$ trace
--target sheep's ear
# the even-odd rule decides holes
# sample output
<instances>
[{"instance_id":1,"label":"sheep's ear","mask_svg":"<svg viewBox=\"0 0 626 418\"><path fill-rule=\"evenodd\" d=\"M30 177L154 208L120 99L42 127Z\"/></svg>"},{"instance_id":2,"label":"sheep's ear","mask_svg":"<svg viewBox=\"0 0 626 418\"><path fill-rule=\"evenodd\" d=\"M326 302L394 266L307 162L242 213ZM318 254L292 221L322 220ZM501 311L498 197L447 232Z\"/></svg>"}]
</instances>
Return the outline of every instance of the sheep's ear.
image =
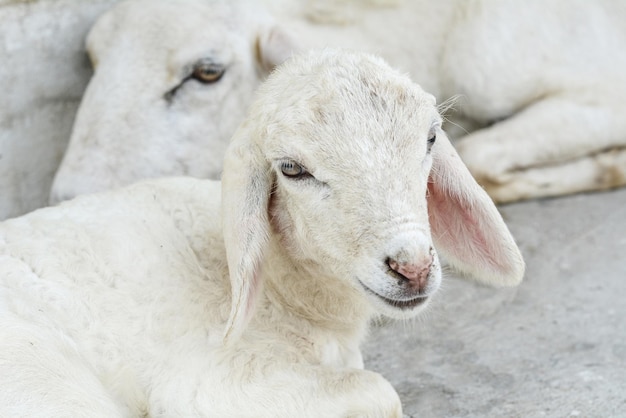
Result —
<instances>
[{"instance_id":1,"label":"sheep's ear","mask_svg":"<svg viewBox=\"0 0 626 418\"><path fill-rule=\"evenodd\" d=\"M487 193L478 185L444 133L437 135L437 141L432 149L433 163L428 186L428 209L433 240L436 247L446 258L452 266L480 281L491 285L502 286L519 284L524 274L525 267L521 253L497 209Z\"/></svg>"},{"instance_id":2,"label":"sheep's ear","mask_svg":"<svg viewBox=\"0 0 626 418\"><path fill-rule=\"evenodd\" d=\"M249 129L242 125L235 134L225 156L222 178L222 208L223 232L231 284L232 298L231 310L224 337L225 341L236 339L246 326L254 311L257 297L260 291L260 271L264 248L268 240L269 230L268 207L271 185L270 167L256 144L249 140Z\"/></svg>"},{"instance_id":3,"label":"sheep's ear","mask_svg":"<svg viewBox=\"0 0 626 418\"><path fill-rule=\"evenodd\" d=\"M297 49L295 43L292 38L284 29L277 25L262 28L257 37L256 44L256 55L259 66L264 72L269 73L277 66L283 62L293 54Z\"/></svg>"},{"instance_id":4,"label":"sheep's ear","mask_svg":"<svg viewBox=\"0 0 626 418\"><path fill-rule=\"evenodd\" d=\"M97 68L99 60L110 48L114 35L119 24L119 17L117 8L113 8L100 16L89 31L86 38L85 44L88 56L93 69Z\"/></svg>"}]
</instances>

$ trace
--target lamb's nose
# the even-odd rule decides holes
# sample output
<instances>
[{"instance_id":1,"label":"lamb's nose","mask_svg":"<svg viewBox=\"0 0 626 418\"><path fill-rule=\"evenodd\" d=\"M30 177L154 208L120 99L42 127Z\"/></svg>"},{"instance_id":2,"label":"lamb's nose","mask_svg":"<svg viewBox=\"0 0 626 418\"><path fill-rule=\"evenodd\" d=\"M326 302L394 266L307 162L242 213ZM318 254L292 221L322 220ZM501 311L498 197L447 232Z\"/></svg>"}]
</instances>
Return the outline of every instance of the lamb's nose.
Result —
<instances>
[{"instance_id":1,"label":"lamb's nose","mask_svg":"<svg viewBox=\"0 0 626 418\"><path fill-rule=\"evenodd\" d=\"M425 290L428 283L428 278L433 260L432 254L428 254L421 260L417 262L399 262L394 259L390 258L387 261L388 267L407 280L411 288L416 289L421 293Z\"/></svg>"}]
</instances>

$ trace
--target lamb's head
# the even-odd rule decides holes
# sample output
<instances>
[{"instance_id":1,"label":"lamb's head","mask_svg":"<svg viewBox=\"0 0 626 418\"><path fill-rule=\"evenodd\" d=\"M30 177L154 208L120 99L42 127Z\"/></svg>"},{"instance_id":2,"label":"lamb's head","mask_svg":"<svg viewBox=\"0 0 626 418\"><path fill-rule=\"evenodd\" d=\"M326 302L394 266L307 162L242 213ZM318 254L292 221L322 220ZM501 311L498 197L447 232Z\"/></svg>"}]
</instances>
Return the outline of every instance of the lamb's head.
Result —
<instances>
[{"instance_id":1,"label":"lamb's head","mask_svg":"<svg viewBox=\"0 0 626 418\"><path fill-rule=\"evenodd\" d=\"M120 186L145 178L173 175L188 175L204 178L220 178L223 155L232 134L243 119L255 89L268 72L290 54L292 47L289 37L266 15L254 10L251 2L230 2L226 0L127 0L119 3L100 17L87 36L87 48L94 67L94 74L81 102L68 148L54 182L51 195L52 203L82 194Z\"/></svg>"},{"instance_id":2,"label":"lamb's head","mask_svg":"<svg viewBox=\"0 0 626 418\"><path fill-rule=\"evenodd\" d=\"M238 130L227 153L223 177L224 231L233 288L233 308L230 327L238 329L250 313L258 286L258 267L268 235L277 236L285 255L295 264L317 276L332 277L349 283L350 291L369 302L376 311L395 318L412 317L422 309L439 286L442 275L437 251L443 253L453 265L477 279L496 285L518 284L525 268L518 248L492 202L471 177L441 129L441 119L432 96L374 56L337 51L322 51L294 57L276 71L262 87L247 121Z\"/></svg>"}]
</instances>

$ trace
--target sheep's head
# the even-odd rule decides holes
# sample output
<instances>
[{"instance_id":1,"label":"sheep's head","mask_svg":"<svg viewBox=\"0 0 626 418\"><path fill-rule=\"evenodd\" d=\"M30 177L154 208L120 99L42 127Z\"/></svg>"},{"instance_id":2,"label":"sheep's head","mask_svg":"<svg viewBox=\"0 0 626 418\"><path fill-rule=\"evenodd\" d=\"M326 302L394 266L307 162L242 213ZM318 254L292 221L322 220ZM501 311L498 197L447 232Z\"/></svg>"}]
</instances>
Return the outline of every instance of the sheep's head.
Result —
<instances>
[{"instance_id":1,"label":"sheep's head","mask_svg":"<svg viewBox=\"0 0 626 418\"><path fill-rule=\"evenodd\" d=\"M523 262L519 251L492 202L472 178L445 136L434 98L408 79L389 68L382 60L365 54L331 51L322 51L295 57L277 70L264 85L247 121L236 133L226 158L223 182L224 230L233 287L233 308L230 327L239 328L251 311L258 282L258 265L268 233L277 234L288 256L300 264L314 267L317 273L348 281L381 313L397 318L406 318L418 313L440 285L441 273L437 252L442 251L452 264L480 280L502 285L519 283L523 274Z\"/></svg>"},{"instance_id":2,"label":"sheep's head","mask_svg":"<svg viewBox=\"0 0 626 418\"><path fill-rule=\"evenodd\" d=\"M274 66L284 60L292 51L290 39L265 14L252 10L253 4L223 0L128 0L119 3L98 19L88 36L87 47L95 71L81 103L67 151L54 181L51 196L52 203L82 194L120 186L145 178L173 175L188 175L204 178L218 178L221 172L223 155L232 134L243 119L256 87Z\"/></svg>"}]
</instances>

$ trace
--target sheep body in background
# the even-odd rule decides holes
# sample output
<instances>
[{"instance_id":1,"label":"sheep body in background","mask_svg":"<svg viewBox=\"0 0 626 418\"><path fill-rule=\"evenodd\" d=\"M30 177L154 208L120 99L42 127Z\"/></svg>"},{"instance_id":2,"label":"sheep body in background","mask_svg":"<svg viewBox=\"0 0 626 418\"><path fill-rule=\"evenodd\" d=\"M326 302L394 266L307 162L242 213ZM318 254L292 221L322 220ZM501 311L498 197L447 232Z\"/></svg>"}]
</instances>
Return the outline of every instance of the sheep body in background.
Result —
<instances>
[{"instance_id":1,"label":"sheep body in background","mask_svg":"<svg viewBox=\"0 0 626 418\"><path fill-rule=\"evenodd\" d=\"M619 53L626 48L626 3L612 0L602 0L594 2L559 0L548 2L534 0L523 4L513 1L487 0L456 1L350 0L264 0L268 7L303 49L337 45L377 53L401 70L406 71L428 91L434 93L439 102L458 100L449 116L453 122L446 127L454 131L455 146L469 169L495 201L502 202L596 190L603 190L626 185L626 124L622 116L625 112L626 55Z\"/></svg>"},{"instance_id":2,"label":"sheep body in background","mask_svg":"<svg viewBox=\"0 0 626 418\"><path fill-rule=\"evenodd\" d=\"M494 199L501 202L611 188L626 185L626 123L622 115L626 113L626 53L626 3L612 0L588 1L581 0L531 1L522 3L512 0L431 1L393 0L303 0L297 1L265 0L287 31L293 34L303 48L330 46L341 46L378 53L393 65L406 72L442 102L451 98L459 98L450 118L463 126L453 134L458 152L472 173ZM290 8L281 7L283 3L292 4Z\"/></svg>"},{"instance_id":3,"label":"sheep body in background","mask_svg":"<svg viewBox=\"0 0 626 418\"><path fill-rule=\"evenodd\" d=\"M494 285L515 285L521 280L524 268L520 253L493 203L472 178L444 134L434 98L374 56L326 50L293 57L270 77L227 150L221 190L219 182L189 178L151 180L122 189L85 196L0 223L0 415L102 416L401 417L399 396L382 376L363 369L359 348L373 314L409 319L425 309L441 281L438 252L442 252L452 265L481 281Z\"/></svg>"},{"instance_id":4,"label":"sheep body in background","mask_svg":"<svg viewBox=\"0 0 626 418\"><path fill-rule=\"evenodd\" d=\"M378 53L395 66L407 72L442 102L458 96L458 112L451 112L452 119L473 132L466 134L463 127L455 135L459 152L473 174L493 198L501 202L616 187L626 184L626 125L623 120L626 57L616 52L626 49L626 7L620 2L533 1L522 4L512 1L353 1L263 0L263 4L284 29L278 37L283 51L289 46L285 32L299 49L327 46L338 46ZM194 106L167 108L162 98L171 86L163 81L155 89L162 99L142 103L140 113L132 100L114 102L107 93L90 92L77 121L72 141L53 189L53 202L79 194L154 176L173 174L217 176L227 136L215 133L231 131L251 97L242 95L245 88L220 81L213 87L234 92L231 101L238 97L239 110L216 106L218 95ZM194 24L174 25L159 17L160 6L155 1L150 8L140 7L142 13L154 14L154 21L147 20L141 29L150 32L152 23L166 34L170 25L196 35ZM127 74L109 74L92 81L92 85L121 83ZM180 7L165 15L184 17L197 7L190 1L189 10ZM204 86L190 85L184 95L206 94ZM126 110L131 108L136 131L127 129ZM187 45L173 36L162 36L166 45ZM109 129L101 129L92 115L111 121ZM96 29L93 37L111 38L109 32ZM131 30L119 19L119 34ZM115 48L122 57L127 47L118 43ZM159 72L168 64L155 59ZM188 120L202 120L191 129ZM134 89L144 84L136 82L128 84ZM106 57L120 65L124 60ZM148 51L153 39L143 45ZM133 62L132 66L139 68L144 64ZM256 83L250 83L248 94ZM168 129L162 129L166 119Z\"/></svg>"}]
</instances>

